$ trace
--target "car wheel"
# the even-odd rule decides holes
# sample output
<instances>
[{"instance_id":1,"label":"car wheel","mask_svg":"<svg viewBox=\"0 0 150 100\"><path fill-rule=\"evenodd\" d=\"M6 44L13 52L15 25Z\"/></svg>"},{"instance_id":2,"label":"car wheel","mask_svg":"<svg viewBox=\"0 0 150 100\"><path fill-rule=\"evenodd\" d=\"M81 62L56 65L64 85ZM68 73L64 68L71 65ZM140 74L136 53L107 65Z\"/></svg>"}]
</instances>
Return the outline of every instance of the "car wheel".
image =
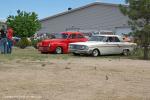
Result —
<instances>
[{"instance_id":1,"label":"car wheel","mask_svg":"<svg viewBox=\"0 0 150 100\"><path fill-rule=\"evenodd\" d=\"M72 54L75 56L79 56L81 54L75 53Z\"/></svg>"},{"instance_id":2,"label":"car wheel","mask_svg":"<svg viewBox=\"0 0 150 100\"><path fill-rule=\"evenodd\" d=\"M41 54L49 54L46 52L41 52Z\"/></svg>"},{"instance_id":3,"label":"car wheel","mask_svg":"<svg viewBox=\"0 0 150 100\"><path fill-rule=\"evenodd\" d=\"M99 56L99 50L98 49L94 49L92 53L92 56L95 57Z\"/></svg>"},{"instance_id":4,"label":"car wheel","mask_svg":"<svg viewBox=\"0 0 150 100\"><path fill-rule=\"evenodd\" d=\"M57 47L55 51L56 54L62 54L63 52L62 48L61 47Z\"/></svg>"},{"instance_id":5,"label":"car wheel","mask_svg":"<svg viewBox=\"0 0 150 100\"><path fill-rule=\"evenodd\" d=\"M124 49L123 51L123 55L127 56L130 55L130 51L128 49Z\"/></svg>"},{"instance_id":6,"label":"car wheel","mask_svg":"<svg viewBox=\"0 0 150 100\"><path fill-rule=\"evenodd\" d=\"M32 46L36 49L38 49L38 47L36 46Z\"/></svg>"}]
</instances>

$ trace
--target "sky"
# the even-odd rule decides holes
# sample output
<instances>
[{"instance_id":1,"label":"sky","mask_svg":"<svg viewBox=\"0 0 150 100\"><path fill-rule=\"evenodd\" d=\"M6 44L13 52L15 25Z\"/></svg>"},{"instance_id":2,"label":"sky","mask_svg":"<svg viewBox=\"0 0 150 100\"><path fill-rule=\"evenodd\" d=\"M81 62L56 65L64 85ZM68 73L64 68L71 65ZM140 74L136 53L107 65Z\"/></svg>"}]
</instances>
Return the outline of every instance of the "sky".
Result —
<instances>
[{"instance_id":1,"label":"sky","mask_svg":"<svg viewBox=\"0 0 150 100\"><path fill-rule=\"evenodd\" d=\"M107 3L112 3L121 4L119 3L123 4L124 2L124 0L0 0L0 20L4 20L10 15L15 15L17 10L19 9L23 11L32 12L36 12L38 15L39 19L40 19L50 16L66 11L69 7L74 8L80 7L90 3L96 2L97 1Z\"/></svg>"}]
</instances>

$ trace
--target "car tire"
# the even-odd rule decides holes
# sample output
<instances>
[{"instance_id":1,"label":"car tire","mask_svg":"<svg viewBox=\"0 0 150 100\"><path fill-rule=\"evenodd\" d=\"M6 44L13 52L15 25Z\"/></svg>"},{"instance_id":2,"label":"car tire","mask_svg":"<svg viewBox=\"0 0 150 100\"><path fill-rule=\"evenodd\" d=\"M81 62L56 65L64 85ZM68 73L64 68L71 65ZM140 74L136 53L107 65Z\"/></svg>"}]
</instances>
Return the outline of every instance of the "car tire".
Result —
<instances>
[{"instance_id":1,"label":"car tire","mask_svg":"<svg viewBox=\"0 0 150 100\"><path fill-rule=\"evenodd\" d=\"M48 54L48 52L41 52L41 54Z\"/></svg>"},{"instance_id":2,"label":"car tire","mask_svg":"<svg viewBox=\"0 0 150 100\"><path fill-rule=\"evenodd\" d=\"M75 56L79 56L81 54L75 53L72 54Z\"/></svg>"},{"instance_id":3,"label":"car tire","mask_svg":"<svg viewBox=\"0 0 150 100\"><path fill-rule=\"evenodd\" d=\"M55 51L56 54L62 54L63 52L63 51L62 47L57 47Z\"/></svg>"},{"instance_id":4,"label":"car tire","mask_svg":"<svg viewBox=\"0 0 150 100\"><path fill-rule=\"evenodd\" d=\"M32 46L36 49L38 49L38 47L36 46Z\"/></svg>"},{"instance_id":5,"label":"car tire","mask_svg":"<svg viewBox=\"0 0 150 100\"><path fill-rule=\"evenodd\" d=\"M92 56L94 57L98 57L100 54L100 53L98 49L94 49L92 52Z\"/></svg>"},{"instance_id":6,"label":"car tire","mask_svg":"<svg viewBox=\"0 0 150 100\"><path fill-rule=\"evenodd\" d=\"M124 49L123 51L123 55L127 56L130 55L130 51L128 49Z\"/></svg>"}]
</instances>

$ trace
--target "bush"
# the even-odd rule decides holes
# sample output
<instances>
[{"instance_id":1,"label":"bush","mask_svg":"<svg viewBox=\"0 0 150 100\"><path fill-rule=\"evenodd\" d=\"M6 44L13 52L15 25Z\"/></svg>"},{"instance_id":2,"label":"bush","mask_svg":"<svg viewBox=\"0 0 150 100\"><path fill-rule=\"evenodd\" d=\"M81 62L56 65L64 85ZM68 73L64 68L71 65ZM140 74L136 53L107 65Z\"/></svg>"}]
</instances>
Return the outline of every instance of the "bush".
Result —
<instances>
[{"instance_id":1,"label":"bush","mask_svg":"<svg viewBox=\"0 0 150 100\"><path fill-rule=\"evenodd\" d=\"M31 46L31 42L26 38L21 38L21 40L15 45L18 47L22 49L24 49L28 46Z\"/></svg>"},{"instance_id":2,"label":"bush","mask_svg":"<svg viewBox=\"0 0 150 100\"><path fill-rule=\"evenodd\" d=\"M37 43L41 41L39 40L31 40L31 45L35 48L37 49Z\"/></svg>"},{"instance_id":3,"label":"bush","mask_svg":"<svg viewBox=\"0 0 150 100\"><path fill-rule=\"evenodd\" d=\"M135 51L132 52L130 57L134 59L143 59L143 56L144 52L143 54L144 50L142 47L138 47ZM148 54L150 60L150 48L149 50L149 56Z\"/></svg>"}]
</instances>

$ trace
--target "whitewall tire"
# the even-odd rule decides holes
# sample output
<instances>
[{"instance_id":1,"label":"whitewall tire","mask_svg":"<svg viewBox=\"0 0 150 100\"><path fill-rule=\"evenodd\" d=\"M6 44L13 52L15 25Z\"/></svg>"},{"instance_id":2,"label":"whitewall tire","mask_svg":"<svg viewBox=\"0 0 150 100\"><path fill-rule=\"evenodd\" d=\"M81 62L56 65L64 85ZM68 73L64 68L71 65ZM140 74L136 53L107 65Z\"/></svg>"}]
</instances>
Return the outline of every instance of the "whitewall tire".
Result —
<instances>
[{"instance_id":1,"label":"whitewall tire","mask_svg":"<svg viewBox=\"0 0 150 100\"><path fill-rule=\"evenodd\" d=\"M62 48L61 47L57 47L55 51L56 54L62 54L63 52Z\"/></svg>"},{"instance_id":2,"label":"whitewall tire","mask_svg":"<svg viewBox=\"0 0 150 100\"><path fill-rule=\"evenodd\" d=\"M95 57L99 56L99 50L98 49L94 49L92 53L92 56Z\"/></svg>"}]
</instances>

